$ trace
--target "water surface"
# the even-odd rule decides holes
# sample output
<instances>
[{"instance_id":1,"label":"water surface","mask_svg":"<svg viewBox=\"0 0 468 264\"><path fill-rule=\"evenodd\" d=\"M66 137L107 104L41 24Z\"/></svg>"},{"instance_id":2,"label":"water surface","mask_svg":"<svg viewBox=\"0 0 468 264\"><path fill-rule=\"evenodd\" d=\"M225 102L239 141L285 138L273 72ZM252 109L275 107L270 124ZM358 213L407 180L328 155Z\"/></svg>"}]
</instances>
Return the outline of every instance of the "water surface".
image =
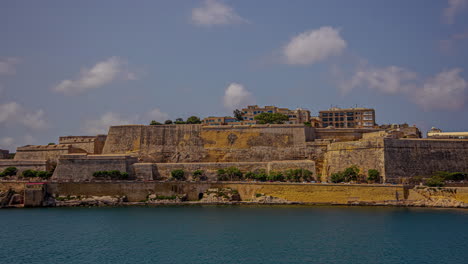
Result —
<instances>
[{"instance_id":1,"label":"water surface","mask_svg":"<svg viewBox=\"0 0 468 264\"><path fill-rule=\"evenodd\" d=\"M76 208L0 209L0 263L216 263L429 263L467 263L468 255L468 210L443 209L365 207L288 206L168 206L160 207Z\"/></svg>"}]
</instances>

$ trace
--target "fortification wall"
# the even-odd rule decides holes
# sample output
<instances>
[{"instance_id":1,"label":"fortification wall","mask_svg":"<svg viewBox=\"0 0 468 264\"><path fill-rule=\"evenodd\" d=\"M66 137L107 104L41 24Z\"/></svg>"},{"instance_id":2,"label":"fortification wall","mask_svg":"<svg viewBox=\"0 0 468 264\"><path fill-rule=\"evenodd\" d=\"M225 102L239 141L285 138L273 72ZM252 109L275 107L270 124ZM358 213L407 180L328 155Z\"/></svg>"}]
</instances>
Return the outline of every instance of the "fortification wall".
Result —
<instances>
[{"instance_id":1,"label":"fortification wall","mask_svg":"<svg viewBox=\"0 0 468 264\"><path fill-rule=\"evenodd\" d=\"M457 140L413 139L385 139L385 148L384 152L385 158L385 173L388 181L396 182L406 178L417 176L430 176L437 171L460 172L468 172L468 140Z\"/></svg>"},{"instance_id":2,"label":"fortification wall","mask_svg":"<svg viewBox=\"0 0 468 264\"><path fill-rule=\"evenodd\" d=\"M338 142L330 144L325 155L325 159L323 169L328 180L331 174L345 169L353 165L357 165L359 167L362 174L367 174L368 169L375 169L379 171L384 182L386 175L384 156L384 141L382 137L373 137L371 136L358 141L344 142Z\"/></svg>"},{"instance_id":3,"label":"fortification wall","mask_svg":"<svg viewBox=\"0 0 468 264\"><path fill-rule=\"evenodd\" d=\"M60 144L58 145L33 145L35 146L30 145L22 147L18 147L14 160L46 160L56 162L61 155L75 153L87 153L81 149L75 148L71 145L67 144Z\"/></svg>"},{"instance_id":4,"label":"fortification wall","mask_svg":"<svg viewBox=\"0 0 468 264\"><path fill-rule=\"evenodd\" d=\"M24 191L26 183L27 182L17 181L0 181L0 192L4 192L9 190L10 189L11 189L18 193Z\"/></svg>"},{"instance_id":5,"label":"fortification wall","mask_svg":"<svg viewBox=\"0 0 468 264\"><path fill-rule=\"evenodd\" d=\"M60 156L57 166L52 177L53 180L64 181L82 181L93 180L93 173L97 171L104 171L117 170L129 173L130 179L134 178L134 173L132 165L137 162L136 158L124 155L97 155L75 154L65 155Z\"/></svg>"},{"instance_id":6,"label":"fortification wall","mask_svg":"<svg viewBox=\"0 0 468 264\"><path fill-rule=\"evenodd\" d=\"M116 182L114 183L49 183L48 190L51 194L58 196L65 196L69 195L82 196L127 196L129 201L134 202L145 200L149 194L154 194L168 196L180 194L187 194L189 200L198 200L200 194L211 188L231 188L238 191L243 201L248 201L254 199L257 193L280 198L293 202L310 203L343 204L347 204L355 202L371 202L383 203L387 201L395 201L397 196L401 199L404 199L408 193L403 186L399 185L386 186L382 185L355 185L333 184L311 184L289 183L237 183L215 182L130 182L123 183Z\"/></svg>"},{"instance_id":7,"label":"fortification wall","mask_svg":"<svg viewBox=\"0 0 468 264\"><path fill-rule=\"evenodd\" d=\"M353 141L361 139L365 133L368 133L380 131L383 129L365 128L341 128L337 129L325 128L316 128L315 135L314 139L331 140L340 142L341 141Z\"/></svg>"},{"instance_id":8,"label":"fortification wall","mask_svg":"<svg viewBox=\"0 0 468 264\"><path fill-rule=\"evenodd\" d=\"M214 126L188 125L167 125L153 126L134 125L130 126L117 126L111 127L103 150L103 154L131 154L139 157L139 161L157 163L168 162L172 163L189 162L230 162L253 161L291 160L307 159L308 155L306 147L306 140L314 137L314 129L300 125L266 125L244 126Z\"/></svg>"},{"instance_id":9,"label":"fortification wall","mask_svg":"<svg viewBox=\"0 0 468 264\"><path fill-rule=\"evenodd\" d=\"M181 169L185 171L187 179L191 179L192 175L195 170L203 170L209 180L217 180L217 171L220 169L225 169L229 167L235 167L241 170L244 174L248 172L253 172L263 170L268 173L272 171L278 171L282 172L291 169L306 169L315 172L315 162L308 160L301 161L285 161L263 162L236 162L214 163L138 163L134 164L135 173L138 180L154 180L167 179L171 178L171 172L177 169Z\"/></svg>"},{"instance_id":10,"label":"fortification wall","mask_svg":"<svg viewBox=\"0 0 468 264\"><path fill-rule=\"evenodd\" d=\"M21 175L22 172L26 170L31 170L48 171L52 169L52 167L50 163L46 160L19 160L7 159L5 160L0 160L0 171L2 171L7 168L10 167L15 167L19 170L18 171L17 175Z\"/></svg>"},{"instance_id":11,"label":"fortification wall","mask_svg":"<svg viewBox=\"0 0 468 264\"><path fill-rule=\"evenodd\" d=\"M67 144L72 145L72 147L81 149L85 150L88 154L101 154L106 140L107 135L98 135L96 136L65 136L59 137L59 144Z\"/></svg>"}]
</instances>

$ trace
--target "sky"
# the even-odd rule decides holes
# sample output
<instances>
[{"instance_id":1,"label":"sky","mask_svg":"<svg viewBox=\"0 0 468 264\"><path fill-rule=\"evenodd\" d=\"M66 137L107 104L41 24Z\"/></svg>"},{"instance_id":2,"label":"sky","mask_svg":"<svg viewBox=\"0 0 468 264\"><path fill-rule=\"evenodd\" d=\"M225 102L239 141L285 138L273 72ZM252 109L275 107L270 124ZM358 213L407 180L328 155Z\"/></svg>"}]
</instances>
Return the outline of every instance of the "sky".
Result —
<instances>
[{"instance_id":1,"label":"sky","mask_svg":"<svg viewBox=\"0 0 468 264\"><path fill-rule=\"evenodd\" d=\"M232 115L232 110L252 104L309 109L314 115L331 107L368 107L376 109L377 124L404 123L417 126L425 132L433 126L446 131L468 131L468 0L357 0L351 1L339 0L256 0L122 1L118 0L96 1L42 1L0 0L0 148L12 151L21 145L56 143L59 136L107 134L108 126L123 124L148 124L152 120L163 122L167 119Z\"/></svg>"}]
</instances>

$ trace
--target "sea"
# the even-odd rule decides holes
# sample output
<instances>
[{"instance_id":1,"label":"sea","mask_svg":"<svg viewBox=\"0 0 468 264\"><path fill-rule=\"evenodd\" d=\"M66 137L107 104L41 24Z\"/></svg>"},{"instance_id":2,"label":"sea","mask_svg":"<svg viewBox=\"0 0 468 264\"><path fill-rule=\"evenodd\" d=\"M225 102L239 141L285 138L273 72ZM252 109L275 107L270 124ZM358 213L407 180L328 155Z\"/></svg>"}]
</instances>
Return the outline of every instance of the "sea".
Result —
<instances>
[{"instance_id":1,"label":"sea","mask_svg":"<svg viewBox=\"0 0 468 264\"><path fill-rule=\"evenodd\" d=\"M262 206L258 205L220 206L191 206L61 208L0 209L0 263L45 263L50 264L61 263L204 263L357 263L361 264L372 263L468 263L468 209L409 208L387 207L303 206Z\"/></svg>"}]
</instances>

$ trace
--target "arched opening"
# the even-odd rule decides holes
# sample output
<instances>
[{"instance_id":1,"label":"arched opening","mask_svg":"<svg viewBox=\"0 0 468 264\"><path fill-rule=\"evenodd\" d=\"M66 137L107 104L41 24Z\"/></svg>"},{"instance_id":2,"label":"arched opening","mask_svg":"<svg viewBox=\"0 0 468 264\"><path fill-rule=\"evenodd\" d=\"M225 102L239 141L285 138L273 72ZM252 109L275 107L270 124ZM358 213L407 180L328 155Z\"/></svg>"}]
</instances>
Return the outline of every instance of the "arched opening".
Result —
<instances>
[{"instance_id":1,"label":"arched opening","mask_svg":"<svg viewBox=\"0 0 468 264\"><path fill-rule=\"evenodd\" d=\"M198 198L200 201L203 197L203 193L199 193Z\"/></svg>"}]
</instances>

